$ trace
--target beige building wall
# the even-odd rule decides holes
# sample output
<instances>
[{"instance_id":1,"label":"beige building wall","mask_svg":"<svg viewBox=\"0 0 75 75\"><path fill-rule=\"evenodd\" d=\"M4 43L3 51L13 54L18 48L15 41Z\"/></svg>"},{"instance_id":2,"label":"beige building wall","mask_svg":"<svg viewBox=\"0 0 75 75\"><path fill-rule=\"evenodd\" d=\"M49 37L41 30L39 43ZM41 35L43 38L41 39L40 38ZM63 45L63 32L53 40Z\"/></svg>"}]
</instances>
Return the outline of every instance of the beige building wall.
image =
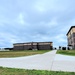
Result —
<instances>
[{"instance_id":1,"label":"beige building wall","mask_svg":"<svg viewBox=\"0 0 75 75\"><path fill-rule=\"evenodd\" d=\"M68 44L69 45L71 45L74 49L75 47L75 26L72 26L68 32L67 34Z\"/></svg>"}]
</instances>

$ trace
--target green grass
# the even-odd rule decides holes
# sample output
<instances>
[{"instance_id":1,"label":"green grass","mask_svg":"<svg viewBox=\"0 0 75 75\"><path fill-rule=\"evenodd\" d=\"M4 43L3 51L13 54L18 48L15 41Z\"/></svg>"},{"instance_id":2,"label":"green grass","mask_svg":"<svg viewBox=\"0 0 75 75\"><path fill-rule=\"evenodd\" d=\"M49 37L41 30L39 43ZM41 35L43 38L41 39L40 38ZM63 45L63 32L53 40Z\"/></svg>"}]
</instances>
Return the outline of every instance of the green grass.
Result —
<instances>
[{"instance_id":1,"label":"green grass","mask_svg":"<svg viewBox=\"0 0 75 75\"><path fill-rule=\"evenodd\" d=\"M28 70L20 69L10 68L6 68L0 67L0 75L75 75L75 72L68 72L56 71L52 71L40 70Z\"/></svg>"},{"instance_id":2,"label":"green grass","mask_svg":"<svg viewBox=\"0 0 75 75\"><path fill-rule=\"evenodd\" d=\"M10 57L16 57L27 56L31 55L40 54L50 51L51 50L39 50L37 51L28 50L24 51L1 51L0 54L0 58L4 58L3 57L5 58Z\"/></svg>"},{"instance_id":3,"label":"green grass","mask_svg":"<svg viewBox=\"0 0 75 75\"><path fill-rule=\"evenodd\" d=\"M75 56L75 50L59 50L58 49L57 54L61 54L68 55Z\"/></svg>"}]
</instances>

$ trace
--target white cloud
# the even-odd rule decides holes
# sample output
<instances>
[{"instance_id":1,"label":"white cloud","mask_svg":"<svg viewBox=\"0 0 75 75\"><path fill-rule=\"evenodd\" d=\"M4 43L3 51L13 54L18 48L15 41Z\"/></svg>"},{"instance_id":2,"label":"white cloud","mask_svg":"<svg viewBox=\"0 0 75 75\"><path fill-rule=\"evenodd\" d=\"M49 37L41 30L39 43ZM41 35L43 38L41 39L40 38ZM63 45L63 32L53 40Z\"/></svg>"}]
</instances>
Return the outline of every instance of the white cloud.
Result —
<instances>
[{"instance_id":1,"label":"white cloud","mask_svg":"<svg viewBox=\"0 0 75 75\"><path fill-rule=\"evenodd\" d=\"M59 42L61 43L62 42L63 43L64 41L65 43L67 39L64 39L65 35L64 34L60 34L56 36L55 39Z\"/></svg>"},{"instance_id":2,"label":"white cloud","mask_svg":"<svg viewBox=\"0 0 75 75\"><path fill-rule=\"evenodd\" d=\"M42 26L44 27L45 26L47 28L51 28L55 26L59 26L58 25L57 17L56 19L55 17L53 18L49 21L48 22L42 21L38 24Z\"/></svg>"},{"instance_id":3,"label":"white cloud","mask_svg":"<svg viewBox=\"0 0 75 75\"><path fill-rule=\"evenodd\" d=\"M35 3L35 9L37 9L37 11L41 12L45 12L46 10L43 3L39 2L38 1L36 5Z\"/></svg>"},{"instance_id":4,"label":"white cloud","mask_svg":"<svg viewBox=\"0 0 75 75\"><path fill-rule=\"evenodd\" d=\"M18 16L18 22L23 25L25 24L24 19L24 17L22 13L21 12Z\"/></svg>"},{"instance_id":5,"label":"white cloud","mask_svg":"<svg viewBox=\"0 0 75 75\"><path fill-rule=\"evenodd\" d=\"M24 13L19 13L15 19L14 18L13 25L17 24L15 25L18 25L18 27L23 28L25 26L30 25L27 21L26 23L27 14L26 13L22 14Z\"/></svg>"},{"instance_id":6,"label":"white cloud","mask_svg":"<svg viewBox=\"0 0 75 75\"><path fill-rule=\"evenodd\" d=\"M71 19L70 22L69 20L67 24L65 24L64 28L63 28L60 30L63 34L65 31L65 35L66 35L71 26L75 26L75 18Z\"/></svg>"},{"instance_id":7,"label":"white cloud","mask_svg":"<svg viewBox=\"0 0 75 75\"><path fill-rule=\"evenodd\" d=\"M50 22L49 21L47 25L53 26L57 26L58 22L57 23L57 18L52 18Z\"/></svg>"},{"instance_id":8,"label":"white cloud","mask_svg":"<svg viewBox=\"0 0 75 75\"><path fill-rule=\"evenodd\" d=\"M69 6L65 4L64 6L63 3L64 5L63 1L53 0L37 0L34 4L35 10L41 13L44 13L49 11L54 12L60 12L61 10L61 12L66 10L68 7Z\"/></svg>"},{"instance_id":9,"label":"white cloud","mask_svg":"<svg viewBox=\"0 0 75 75\"><path fill-rule=\"evenodd\" d=\"M10 33L11 32L0 32L1 37L0 35L1 42L5 43L4 42L10 43L8 42L13 43L20 41L19 40L18 36L15 35Z\"/></svg>"},{"instance_id":10,"label":"white cloud","mask_svg":"<svg viewBox=\"0 0 75 75\"><path fill-rule=\"evenodd\" d=\"M36 34L36 36L34 35L31 37L35 40L32 41L40 41L38 42L42 41L40 42L44 41L43 42L47 41L45 42L49 41L52 42L52 37L45 35L40 34Z\"/></svg>"}]
</instances>

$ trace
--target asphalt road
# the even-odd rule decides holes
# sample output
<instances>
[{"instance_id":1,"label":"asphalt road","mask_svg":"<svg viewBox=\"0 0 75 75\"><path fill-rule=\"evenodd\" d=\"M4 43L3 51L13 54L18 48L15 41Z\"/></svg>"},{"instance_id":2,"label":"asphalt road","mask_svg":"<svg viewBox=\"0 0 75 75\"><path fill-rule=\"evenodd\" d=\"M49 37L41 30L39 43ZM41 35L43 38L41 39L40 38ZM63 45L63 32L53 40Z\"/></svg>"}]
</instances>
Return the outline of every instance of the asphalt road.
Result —
<instances>
[{"instance_id":1,"label":"asphalt road","mask_svg":"<svg viewBox=\"0 0 75 75\"><path fill-rule=\"evenodd\" d=\"M75 72L75 57L73 56L69 56L57 54L56 53L57 50L54 50L43 54L39 54L35 55L22 57L10 58L0 58L0 66L7 67L15 68L28 69L44 70L48 70L59 71L66 71Z\"/></svg>"}]
</instances>

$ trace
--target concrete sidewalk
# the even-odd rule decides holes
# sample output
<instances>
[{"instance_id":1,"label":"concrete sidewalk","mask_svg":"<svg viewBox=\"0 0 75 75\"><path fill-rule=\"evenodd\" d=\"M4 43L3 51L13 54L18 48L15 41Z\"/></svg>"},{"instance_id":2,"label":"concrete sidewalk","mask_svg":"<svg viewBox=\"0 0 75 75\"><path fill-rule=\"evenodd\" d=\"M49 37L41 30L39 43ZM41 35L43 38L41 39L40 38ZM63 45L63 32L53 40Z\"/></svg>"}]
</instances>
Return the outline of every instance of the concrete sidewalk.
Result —
<instances>
[{"instance_id":1,"label":"concrete sidewalk","mask_svg":"<svg viewBox=\"0 0 75 75\"><path fill-rule=\"evenodd\" d=\"M54 50L43 54L39 54L35 55L22 57L10 58L0 58L0 66L7 67L15 68L30 69L42 70L46 70L61 71L66 71L75 72L75 57L73 56L69 56L57 54L56 53L57 50Z\"/></svg>"},{"instance_id":2,"label":"concrete sidewalk","mask_svg":"<svg viewBox=\"0 0 75 75\"><path fill-rule=\"evenodd\" d=\"M33 55L31 56L24 57L10 58L0 58L0 66L9 67L13 68L17 68L30 69L44 70L51 70L54 59L56 52L56 50L52 51L51 51L44 54Z\"/></svg>"},{"instance_id":3,"label":"concrete sidewalk","mask_svg":"<svg viewBox=\"0 0 75 75\"><path fill-rule=\"evenodd\" d=\"M74 56L70 56L66 55L56 54L53 64L52 69L50 70L57 71L64 71L75 72L75 57Z\"/></svg>"}]
</instances>

